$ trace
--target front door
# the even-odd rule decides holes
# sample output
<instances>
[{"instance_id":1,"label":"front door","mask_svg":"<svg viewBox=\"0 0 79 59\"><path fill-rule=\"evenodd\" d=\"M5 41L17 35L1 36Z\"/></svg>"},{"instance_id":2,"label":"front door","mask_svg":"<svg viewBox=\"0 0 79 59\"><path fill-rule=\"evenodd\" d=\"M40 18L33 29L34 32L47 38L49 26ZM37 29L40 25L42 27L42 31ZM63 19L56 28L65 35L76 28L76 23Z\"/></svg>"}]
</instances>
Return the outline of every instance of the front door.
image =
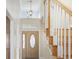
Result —
<instances>
[{"instance_id":1,"label":"front door","mask_svg":"<svg viewBox=\"0 0 79 59\"><path fill-rule=\"evenodd\" d=\"M22 53L23 59L38 59L39 57L39 35L38 31L26 31L28 32L23 32L23 36L24 34L25 36L24 35L25 39L23 42L23 46L24 44L23 49L23 55Z\"/></svg>"}]
</instances>

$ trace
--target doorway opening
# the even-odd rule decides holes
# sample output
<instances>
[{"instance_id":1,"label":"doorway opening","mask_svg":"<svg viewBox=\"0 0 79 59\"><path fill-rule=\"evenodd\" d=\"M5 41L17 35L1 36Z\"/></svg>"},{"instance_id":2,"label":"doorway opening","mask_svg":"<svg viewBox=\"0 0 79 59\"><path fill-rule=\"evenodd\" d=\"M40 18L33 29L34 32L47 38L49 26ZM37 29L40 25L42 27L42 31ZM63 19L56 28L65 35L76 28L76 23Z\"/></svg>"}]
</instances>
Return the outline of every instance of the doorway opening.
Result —
<instances>
[{"instance_id":1,"label":"doorway opening","mask_svg":"<svg viewBox=\"0 0 79 59\"><path fill-rule=\"evenodd\" d=\"M23 42L22 42L23 44L22 47L23 45L22 50L22 59L39 59L39 32L37 31L24 31L22 35L23 35Z\"/></svg>"}]
</instances>

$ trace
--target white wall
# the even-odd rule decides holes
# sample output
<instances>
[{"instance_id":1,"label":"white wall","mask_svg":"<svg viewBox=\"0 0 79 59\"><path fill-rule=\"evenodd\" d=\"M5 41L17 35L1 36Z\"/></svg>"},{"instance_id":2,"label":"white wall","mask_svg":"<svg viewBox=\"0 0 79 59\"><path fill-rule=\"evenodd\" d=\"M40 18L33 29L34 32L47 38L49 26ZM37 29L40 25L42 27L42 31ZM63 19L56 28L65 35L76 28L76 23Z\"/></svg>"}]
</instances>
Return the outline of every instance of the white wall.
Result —
<instances>
[{"instance_id":1,"label":"white wall","mask_svg":"<svg viewBox=\"0 0 79 59\"><path fill-rule=\"evenodd\" d=\"M70 10L72 10L72 0L58 0L63 4Z\"/></svg>"},{"instance_id":2,"label":"white wall","mask_svg":"<svg viewBox=\"0 0 79 59\"><path fill-rule=\"evenodd\" d=\"M44 0L41 0L40 3L40 11L41 19L43 17L44 19Z\"/></svg>"},{"instance_id":3,"label":"white wall","mask_svg":"<svg viewBox=\"0 0 79 59\"><path fill-rule=\"evenodd\" d=\"M10 37L11 41L9 42L11 42L10 46L11 44L10 48L11 46L10 54L11 52L11 58L9 59L22 59L22 53L21 55L22 51L21 52L22 48L22 43L21 45L22 41L22 31L36 31L40 31L39 33L39 59L52 59L51 52L50 54L49 44L46 38L46 35L42 32L39 30L41 30L41 25L39 21L41 20L38 20L38 21L34 23L34 21L31 23L27 23L28 20L27 19L25 23L25 21L23 22L19 20L12 20L10 26L11 24L11 39ZM15 48L17 52L16 53L16 57L14 51L14 50ZM36 25L37 26L34 25L35 23ZM19 49L20 47L20 51ZM23 23L24 23L24 24L23 25ZM33 24L32 25L32 23L33 23ZM31 24L31 25L30 26L30 24ZM29 25L29 26L28 27L28 25Z\"/></svg>"},{"instance_id":4,"label":"white wall","mask_svg":"<svg viewBox=\"0 0 79 59\"><path fill-rule=\"evenodd\" d=\"M53 57L49 48L49 44L45 34L43 31L40 31L39 34L39 59L52 59Z\"/></svg>"},{"instance_id":5,"label":"white wall","mask_svg":"<svg viewBox=\"0 0 79 59\"><path fill-rule=\"evenodd\" d=\"M18 48L17 43L18 39L17 38L17 32L18 34L17 29L16 19L12 19L10 23L10 33L11 31L10 38L10 57L11 55L10 59L16 59L17 58L16 54L17 56L16 49ZM19 30L18 29L18 31L19 31ZM18 36L18 38L19 38L19 37ZM19 50L18 49L18 51L19 51Z\"/></svg>"},{"instance_id":6,"label":"white wall","mask_svg":"<svg viewBox=\"0 0 79 59\"><path fill-rule=\"evenodd\" d=\"M20 10L20 0L6 0L6 7L8 11L13 18L17 18L18 15Z\"/></svg>"}]
</instances>

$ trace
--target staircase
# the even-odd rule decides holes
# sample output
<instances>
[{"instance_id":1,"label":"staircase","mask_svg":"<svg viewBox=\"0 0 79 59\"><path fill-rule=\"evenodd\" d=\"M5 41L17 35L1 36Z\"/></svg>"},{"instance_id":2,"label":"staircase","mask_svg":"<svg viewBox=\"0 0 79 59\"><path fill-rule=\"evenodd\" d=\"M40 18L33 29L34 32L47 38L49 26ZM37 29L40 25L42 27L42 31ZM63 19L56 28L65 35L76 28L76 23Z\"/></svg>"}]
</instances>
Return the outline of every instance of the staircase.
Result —
<instances>
[{"instance_id":1,"label":"staircase","mask_svg":"<svg viewBox=\"0 0 79 59\"><path fill-rule=\"evenodd\" d=\"M48 17L44 19L46 20L45 21L49 22L47 23L44 24L48 26L45 27L46 38L47 36L49 43L49 47L52 53L53 59L72 59L72 18L71 20L72 16L72 11L70 10L60 2L57 0L47 0L44 2L45 6L45 10L48 9L47 12L48 13L44 12L47 14L44 15Z\"/></svg>"}]
</instances>

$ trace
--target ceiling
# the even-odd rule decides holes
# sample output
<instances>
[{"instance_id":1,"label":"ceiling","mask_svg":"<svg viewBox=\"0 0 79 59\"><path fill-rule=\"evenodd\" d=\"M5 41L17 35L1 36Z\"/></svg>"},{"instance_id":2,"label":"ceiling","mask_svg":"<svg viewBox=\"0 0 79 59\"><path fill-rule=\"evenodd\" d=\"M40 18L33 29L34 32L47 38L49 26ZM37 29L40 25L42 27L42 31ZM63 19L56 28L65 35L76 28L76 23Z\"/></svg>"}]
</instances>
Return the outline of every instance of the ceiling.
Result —
<instances>
[{"instance_id":1,"label":"ceiling","mask_svg":"<svg viewBox=\"0 0 79 59\"><path fill-rule=\"evenodd\" d=\"M25 17L29 18L32 17L30 18L40 18L40 1L42 0L21 0L20 6L21 4L21 10L20 17L27 18ZM30 6L30 1L33 1L31 2L31 6L32 12L33 10L32 16L29 16Z\"/></svg>"},{"instance_id":2,"label":"ceiling","mask_svg":"<svg viewBox=\"0 0 79 59\"><path fill-rule=\"evenodd\" d=\"M8 6L6 6L8 11L13 18L41 18L42 17L41 14L41 3L45 0L6 0L6 5ZM31 8L33 12L32 11L32 16L29 16L29 13L27 13L30 9L30 1L32 1L31 4Z\"/></svg>"}]
</instances>

